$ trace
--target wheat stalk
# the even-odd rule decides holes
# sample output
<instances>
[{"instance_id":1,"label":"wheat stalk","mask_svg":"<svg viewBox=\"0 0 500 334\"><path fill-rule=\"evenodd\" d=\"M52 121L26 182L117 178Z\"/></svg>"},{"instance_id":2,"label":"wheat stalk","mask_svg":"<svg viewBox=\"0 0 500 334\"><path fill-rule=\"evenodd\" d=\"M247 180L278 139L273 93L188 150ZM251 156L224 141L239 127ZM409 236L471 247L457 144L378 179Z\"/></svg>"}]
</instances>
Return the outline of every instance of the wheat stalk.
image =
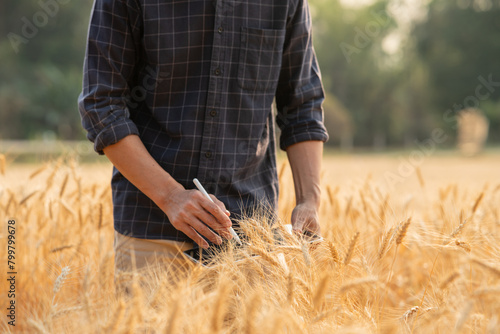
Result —
<instances>
[{"instance_id":1,"label":"wheat stalk","mask_svg":"<svg viewBox=\"0 0 500 334\"><path fill-rule=\"evenodd\" d=\"M345 214L344 212L345 217L349 217L350 212L351 212L353 197L351 197L353 196L349 197L347 204L346 203Z\"/></svg>"},{"instance_id":2,"label":"wheat stalk","mask_svg":"<svg viewBox=\"0 0 500 334\"><path fill-rule=\"evenodd\" d=\"M478 296L494 294L500 294L500 286L488 286L483 288L475 290L473 294L474 296Z\"/></svg>"},{"instance_id":3,"label":"wheat stalk","mask_svg":"<svg viewBox=\"0 0 500 334\"><path fill-rule=\"evenodd\" d=\"M460 235L468 221L466 218L465 220L463 220L455 230L450 234L450 238L454 238Z\"/></svg>"},{"instance_id":4,"label":"wheat stalk","mask_svg":"<svg viewBox=\"0 0 500 334\"><path fill-rule=\"evenodd\" d=\"M328 275L324 275L322 279L320 281L316 289L314 294L313 301L314 309L317 310L319 309L322 303L323 297L325 293L328 286L329 277Z\"/></svg>"},{"instance_id":5,"label":"wheat stalk","mask_svg":"<svg viewBox=\"0 0 500 334\"><path fill-rule=\"evenodd\" d=\"M61 199L64 195L64 194L69 177L69 175L67 172L63 180L60 191L59 196Z\"/></svg>"},{"instance_id":6,"label":"wheat stalk","mask_svg":"<svg viewBox=\"0 0 500 334\"><path fill-rule=\"evenodd\" d=\"M379 207L379 220L382 222L386 221L385 220L386 214L386 210L388 206L389 200L389 195L386 195L382 203Z\"/></svg>"},{"instance_id":7,"label":"wheat stalk","mask_svg":"<svg viewBox=\"0 0 500 334\"><path fill-rule=\"evenodd\" d=\"M324 311L317 316L310 322L315 323L322 321L333 314L337 312L342 308L339 307L337 307L332 309L326 310Z\"/></svg>"},{"instance_id":8,"label":"wheat stalk","mask_svg":"<svg viewBox=\"0 0 500 334\"><path fill-rule=\"evenodd\" d=\"M398 234L396 238L396 244L399 245L401 244L405 237L409 226L411 222L411 217L410 217L400 226Z\"/></svg>"},{"instance_id":9,"label":"wheat stalk","mask_svg":"<svg viewBox=\"0 0 500 334\"><path fill-rule=\"evenodd\" d=\"M229 293L230 287L229 281L225 283L220 285L220 290L219 288L216 301L213 307L213 310L211 322L211 328L213 332L217 333L221 330L222 324L222 320L225 313L226 300Z\"/></svg>"},{"instance_id":10,"label":"wheat stalk","mask_svg":"<svg viewBox=\"0 0 500 334\"><path fill-rule=\"evenodd\" d=\"M403 314L402 319L403 320L406 322L411 319L414 315L416 315L420 307L418 306L416 306L411 308Z\"/></svg>"},{"instance_id":11,"label":"wheat stalk","mask_svg":"<svg viewBox=\"0 0 500 334\"><path fill-rule=\"evenodd\" d=\"M97 224L99 232L101 230L103 221L103 207L102 203L99 203L98 206L98 224Z\"/></svg>"},{"instance_id":12,"label":"wheat stalk","mask_svg":"<svg viewBox=\"0 0 500 334\"><path fill-rule=\"evenodd\" d=\"M36 190L32 192L23 198L19 203L19 205L23 205L25 203L31 198L39 191L37 190Z\"/></svg>"},{"instance_id":13,"label":"wheat stalk","mask_svg":"<svg viewBox=\"0 0 500 334\"><path fill-rule=\"evenodd\" d=\"M9 210L13 202L14 204L15 200L15 196L14 193L13 193L9 191L10 197L9 195L9 199L4 209L4 212L7 214L9 214Z\"/></svg>"},{"instance_id":14,"label":"wheat stalk","mask_svg":"<svg viewBox=\"0 0 500 334\"><path fill-rule=\"evenodd\" d=\"M245 333L249 334L253 334L255 331L254 326L257 310L257 309L260 304L261 296L260 298L259 294L255 293L251 299L249 304L247 304L246 313L246 320Z\"/></svg>"},{"instance_id":15,"label":"wheat stalk","mask_svg":"<svg viewBox=\"0 0 500 334\"><path fill-rule=\"evenodd\" d=\"M291 272L290 271L287 277L287 303L290 305L292 303L294 294L294 282L293 277Z\"/></svg>"},{"instance_id":16,"label":"wheat stalk","mask_svg":"<svg viewBox=\"0 0 500 334\"><path fill-rule=\"evenodd\" d=\"M82 306L73 306L75 307L70 307L63 309L60 310L52 314L51 315L53 318L68 314L73 312L82 310Z\"/></svg>"},{"instance_id":17,"label":"wheat stalk","mask_svg":"<svg viewBox=\"0 0 500 334\"><path fill-rule=\"evenodd\" d=\"M306 293L307 295L311 296L313 294L311 288L310 288L308 283L305 282L302 278L298 277L295 276L294 279L302 288Z\"/></svg>"},{"instance_id":18,"label":"wheat stalk","mask_svg":"<svg viewBox=\"0 0 500 334\"><path fill-rule=\"evenodd\" d=\"M6 169L6 159L4 154L0 154L0 173L1 175L5 175Z\"/></svg>"},{"instance_id":19,"label":"wheat stalk","mask_svg":"<svg viewBox=\"0 0 500 334\"><path fill-rule=\"evenodd\" d=\"M475 263L479 265L488 270L494 274L498 276L500 276L500 269L497 268L477 258L472 257L471 260Z\"/></svg>"},{"instance_id":20,"label":"wheat stalk","mask_svg":"<svg viewBox=\"0 0 500 334\"><path fill-rule=\"evenodd\" d=\"M421 187L421 188L425 188L425 182L423 177L421 171L420 167L418 167L416 168L416 172L418 179L419 183Z\"/></svg>"},{"instance_id":21,"label":"wheat stalk","mask_svg":"<svg viewBox=\"0 0 500 334\"><path fill-rule=\"evenodd\" d=\"M484 196L484 190L478 197L475 202L472 209L472 214L474 214L478 208Z\"/></svg>"},{"instance_id":22,"label":"wheat stalk","mask_svg":"<svg viewBox=\"0 0 500 334\"><path fill-rule=\"evenodd\" d=\"M333 205L335 201L336 191L338 191L338 188L336 188L334 192L330 186L331 185L327 185L327 194L329 201L330 204Z\"/></svg>"},{"instance_id":23,"label":"wheat stalk","mask_svg":"<svg viewBox=\"0 0 500 334\"><path fill-rule=\"evenodd\" d=\"M472 252L471 251L471 247L469 243L456 239L455 244L459 247L463 249L468 253Z\"/></svg>"},{"instance_id":24,"label":"wheat stalk","mask_svg":"<svg viewBox=\"0 0 500 334\"><path fill-rule=\"evenodd\" d=\"M340 263L340 257L339 253L337 249L333 243L334 242L328 241L327 244L327 246L330 252L331 257L335 264L336 263Z\"/></svg>"},{"instance_id":25,"label":"wheat stalk","mask_svg":"<svg viewBox=\"0 0 500 334\"><path fill-rule=\"evenodd\" d=\"M179 333L179 329L180 315L182 314L183 310L183 304L181 301L181 297L179 296L176 300L174 304L171 305L171 310L170 314L165 331L165 333L170 334L174 334Z\"/></svg>"},{"instance_id":26,"label":"wheat stalk","mask_svg":"<svg viewBox=\"0 0 500 334\"><path fill-rule=\"evenodd\" d=\"M260 256L261 258L269 263L274 267L282 267L279 263L279 262L274 259L269 253L262 249L258 247L251 245L250 244L249 250L253 253Z\"/></svg>"},{"instance_id":27,"label":"wheat stalk","mask_svg":"<svg viewBox=\"0 0 500 334\"><path fill-rule=\"evenodd\" d=\"M384 234L384 235L380 244L380 246L377 258L380 260L385 254L390 243L392 239L396 228L394 227L390 229Z\"/></svg>"},{"instance_id":28,"label":"wheat stalk","mask_svg":"<svg viewBox=\"0 0 500 334\"><path fill-rule=\"evenodd\" d=\"M460 273L458 272L454 272L446 278L441 284L439 287L441 290L445 290L449 285L459 277L460 277Z\"/></svg>"},{"instance_id":29,"label":"wheat stalk","mask_svg":"<svg viewBox=\"0 0 500 334\"><path fill-rule=\"evenodd\" d=\"M110 319L110 320L109 324L105 327L104 332L107 333L116 333L121 324L123 317L125 313L125 305L123 301L121 299L116 308L114 314Z\"/></svg>"},{"instance_id":30,"label":"wheat stalk","mask_svg":"<svg viewBox=\"0 0 500 334\"><path fill-rule=\"evenodd\" d=\"M39 333L45 334L49 334L49 331L45 328L44 324L39 321L32 319L28 319L28 323L30 326L30 328L35 330Z\"/></svg>"},{"instance_id":31,"label":"wheat stalk","mask_svg":"<svg viewBox=\"0 0 500 334\"><path fill-rule=\"evenodd\" d=\"M30 177L28 177L30 180L34 178L45 170L46 170L48 166L49 165L45 164L43 165L39 168L37 169L28 176Z\"/></svg>"},{"instance_id":32,"label":"wheat stalk","mask_svg":"<svg viewBox=\"0 0 500 334\"><path fill-rule=\"evenodd\" d=\"M389 272L388 278L387 279L387 283L389 283L392 279L393 272L397 257L398 253L398 249L404 238L406 236L407 230L411 222L411 217L405 221L401 223L400 224L397 229L396 228L393 235L397 233L396 240L396 248ZM384 302L383 304L385 307L385 302L386 298L384 298ZM424 291L424 297L425 295L425 289Z\"/></svg>"},{"instance_id":33,"label":"wheat stalk","mask_svg":"<svg viewBox=\"0 0 500 334\"><path fill-rule=\"evenodd\" d=\"M470 301L466 303L466 304L458 315L455 325L455 332L459 332L465 323L472 310L474 305L473 301Z\"/></svg>"},{"instance_id":34,"label":"wheat stalk","mask_svg":"<svg viewBox=\"0 0 500 334\"><path fill-rule=\"evenodd\" d=\"M348 283L342 285L339 290L339 293L342 294L346 293L348 291L353 288L367 284L371 284L379 282L377 277L366 277L359 279L353 280Z\"/></svg>"},{"instance_id":35,"label":"wheat stalk","mask_svg":"<svg viewBox=\"0 0 500 334\"><path fill-rule=\"evenodd\" d=\"M312 263L311 258L309 254L308 248L306 243L303 243L301 248L303 257L305 262L308 267L310 267Z\"/></svg>"},{"instance_id":36,"label":"wheat stalk","mask_svg":"<svg viewBox=\"0 0 500 334\"><path fill-rule=\"evenodd\" d=\"M66 249L69 249L75 246L71 245L65 245L63 246L57 247L50 250L50 253L54 253L59 252Z\"/></svg>"},{"instance_id":37,"label":"wheat stalk","mask_svg":"<svg viewBox=\"0 0 500 334\"><path fill-rule=\"evenodd\" d=\"M46 184L46 188L47 190L51 188L53 184L55 176L60 168L62 163L62 158L58 159L51 173L47 179Z\"/></svg>"},{"instance_id":38,"label":"wheat stalk","mask_svg":"<svg viewBox=\"0 0 500 334\"><path fill-rule=\"evenodd\" d=\"M61 273L56 279L54 283L53 290L53 295L52 304L54 305L55 298L57 294L61 289L65 281L70 273L70 267L68 266L66 266L62 268Z\"/></svg>"},{"instance_id":39,"label":"wheat stalk","mask_svg":"<svg viewBox=\"0 0 500 334\"><path fill-rule=\"evenodd\" d=\"M352 238L351 239L349 244L348 249L345 255L343 263L345 267L346 266L347 266L351 260L354 252L354 249L355 247L360 234L359 232L356 232Z\"/></svg>"}]
</instances>

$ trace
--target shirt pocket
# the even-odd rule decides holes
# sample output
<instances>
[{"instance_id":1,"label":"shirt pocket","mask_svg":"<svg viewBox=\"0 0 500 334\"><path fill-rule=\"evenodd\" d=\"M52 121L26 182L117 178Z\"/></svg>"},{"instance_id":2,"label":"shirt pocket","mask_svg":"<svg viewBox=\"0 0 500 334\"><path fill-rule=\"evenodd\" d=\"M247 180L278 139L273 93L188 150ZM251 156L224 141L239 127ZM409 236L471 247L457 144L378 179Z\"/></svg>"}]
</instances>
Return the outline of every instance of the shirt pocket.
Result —
<instances>
[{"instance_id":1,"label":"shirt pocket","mask_svg":"<svg viewBox=\"0 0 500 334\"><path fill-rule=\"evenodd\" d=\"M241 44L238 68L238 83L240 87L246 90L269 91L275 91L281 67L283 47L285 36L283 30L277 30L261 29L241 27Z\"/></svg>"}]
</instances>

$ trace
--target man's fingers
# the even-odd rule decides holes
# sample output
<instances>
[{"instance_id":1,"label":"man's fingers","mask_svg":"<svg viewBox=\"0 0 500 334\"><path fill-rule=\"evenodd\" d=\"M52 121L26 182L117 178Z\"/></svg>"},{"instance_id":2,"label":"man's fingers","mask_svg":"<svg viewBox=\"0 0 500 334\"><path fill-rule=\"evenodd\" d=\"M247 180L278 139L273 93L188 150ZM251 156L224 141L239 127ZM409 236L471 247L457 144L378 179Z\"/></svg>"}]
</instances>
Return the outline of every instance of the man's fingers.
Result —
<instances>
[{"instance_id":1,"label":"man's fingers","mask_svg":"<svg viewBox=\"0 0 500 334\"><path fill-rule=\"evenodd\" d=\"M317 235L320 235L320 227L317 215L312 217L310 217L306 220L303 220L303 231L307 230Z\"/></svg>"},{"instance_id":2,"label":"man's fingers","mask_svg":"<svg viewBox=\"0 0 500 334\"><path fill-rule=\"evenodd\" d=\"M307 226L305 228L310 231L314 234L318 236L320 236L321 235L321 231L319 223L317 221L313 224L310 224Z\"/></svg>"},{"instance_id":3,"label":"man's fingers","mask_svg":"<svg viewBox=\"0 0 500 334\"><path fill-rule=\"evenodd\" d=\"M226 209L224 203L218 199L218 198L214 196L216 195L211 194L208 196L210 196L212 200L222 211L226 211Z\"/></svg>"},{"instance_id":4,"label":"man's fingers","mask_svg":"<svg viewBox=\"0 0 500 334\"><path fill-rule=\"evenodd\" d=\"M209 244L199 235L193 227L187 224L185 224L180 230L185 234L192 240L201 247L205 249L209 249Z\"/></svg>"},{"instance_id":5,"label":"man's fingers","mask_svg":"<svg viewBox=\"0 0 500 334\"><path fill-rule=\"evenodd\" d=\"M228 232L228 228L224 228L211 214L204 210L200 210L202 211L196 213L196 218L197 216L198 220L209 226L214 230L225 238L229 240L231 236L229 230Z\"/></svg>"},{"instance_id":6,"label":"man's fingers","mask_svg":"<svg viewBox=\"0 0 500 334\"><path fill-rule=\"evenodd\" d=\"M230 213L226 208L223 202L218 199L213 195L210 195L210 196L217 206L229 217L230 215Z\"/></svg>"},{"instance_id":7,"label":"man's fingers","mask_svg":"<svg viewBox=\"0 0 500 334\"><path fill-rule=\"evenodd\" d=\"M319 219L316 211L308 208L296 207L292 213L292 223L294 234L302 235L305 229L317 235L320 235Z\"/></svg>"},{"instance_id":8,"label":"man's fingers","mask_svg":"<svg viewBox=\"0 0 500 334\"><path fill-rule=\"evenodd\" d=\"M302 233L302 232L304 228L304 224L305 222L300 215L293 211L291 221L292 222L293 230L296 233Z\"/></svg>"},{"instance_id":9,"label":"man's fingers","mask_svg":"<svg viewBox=\"0 0 500 334\"><path fill-rule=\"evenodd\" d=\"M217 221L222 227L229 228L232 224L225 212L225 208L221 209L219 205L208 200L208 199L204 198L204 199L201 203L202 207L208 212L214 216ZM214 226L210 225L213 229L218 229L218 226Z\"/></svg>"},{"instance_id":10,"label":"man's fingers","mask_svg":"<svg viewBox=\"0 0 500 334\"><path fill-rule=\"evenodd\" d=\"M200 192L196 190L188 190L176 199L178 204L170 207L175 209L170 212L169 218L175 227L184 233L201 247L208 249L209 245L203 237L216 244L222 244L221 236L227 239L232 239L229 229L232 224L227 215L224 204L212 195L213 203Z\"/></svg>"},{"instance_id":11,"label":"man's fingers","mask_svg":"<svg viewBox=\"0 0 500 334\"><path fill-rule=\"evenodd\" d=\"M193 228L199 233L208 239L212 242L219 245L222 243L222 239L205 225L201 220L195 219L190 224L192 228Z\"/></svg>"}]
</instances>

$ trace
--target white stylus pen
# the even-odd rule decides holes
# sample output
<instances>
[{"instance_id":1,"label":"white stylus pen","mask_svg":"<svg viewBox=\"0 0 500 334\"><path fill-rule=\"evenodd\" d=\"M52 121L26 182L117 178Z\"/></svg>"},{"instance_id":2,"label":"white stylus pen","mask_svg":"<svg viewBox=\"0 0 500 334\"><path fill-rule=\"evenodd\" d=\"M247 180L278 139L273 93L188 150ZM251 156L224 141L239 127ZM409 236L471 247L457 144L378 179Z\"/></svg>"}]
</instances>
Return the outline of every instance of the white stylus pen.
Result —
<instances>
[{"instance_id":1,"label":"white stylus pen","mask_svg":"<svg viewBox=\"0 0 500 334\"><path fill-rule=\"evenodd\" d=\"M201 184L197 178L194 178L193 181L198 190L202 192L202 194L206 197L212 202L214 202L212 199ZM238 242L239 245L243 245L242 244L240 239L232 227L230 227L229 230L234 239Z\"/></svg>"}]
</instances>

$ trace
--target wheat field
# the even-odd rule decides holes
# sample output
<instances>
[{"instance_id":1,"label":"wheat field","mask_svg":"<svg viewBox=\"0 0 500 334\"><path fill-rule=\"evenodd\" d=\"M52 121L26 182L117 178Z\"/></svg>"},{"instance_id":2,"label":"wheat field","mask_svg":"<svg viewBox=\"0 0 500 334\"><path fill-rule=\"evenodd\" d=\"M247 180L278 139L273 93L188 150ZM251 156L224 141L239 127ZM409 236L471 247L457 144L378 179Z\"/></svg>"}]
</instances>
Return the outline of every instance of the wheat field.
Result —
<instances>
[{"instance_id":1,"label":"wheat field","mask_svg":"<svg viewBox=\"0 0 500 334\"><path fill-rule=\"evenodd\" d=\"M500 322L500 154L487 154L474 159L442 154L425 158L416 165L409 163L404 154L387 156L377 155L326 156L323 167L320 218L324 241L314 247L287 236L287 247L276 245L265 215L250 217L241 223L242 229L248 234L251 246L245 250L226 249L216 267L204 268L193 264L185 274L175 276L162 269L130 277L131 293L117 293L114 284L112 209L109 183L111 168L110 163L80 164L68 156L36 165L17 164L0 155L0 209L2 220L0 239L2 262L0 299L2 312L0 331L7 333L340 333L499 333ZM7 223L10 218L16 221L15 264L16 268L16 327L9 326L7 316ZM281 191L279 200L281 221L274 227L281 232L294 206L292 177L289 167L282 158L279 172Z\"/></svg>"}]
</instances>

